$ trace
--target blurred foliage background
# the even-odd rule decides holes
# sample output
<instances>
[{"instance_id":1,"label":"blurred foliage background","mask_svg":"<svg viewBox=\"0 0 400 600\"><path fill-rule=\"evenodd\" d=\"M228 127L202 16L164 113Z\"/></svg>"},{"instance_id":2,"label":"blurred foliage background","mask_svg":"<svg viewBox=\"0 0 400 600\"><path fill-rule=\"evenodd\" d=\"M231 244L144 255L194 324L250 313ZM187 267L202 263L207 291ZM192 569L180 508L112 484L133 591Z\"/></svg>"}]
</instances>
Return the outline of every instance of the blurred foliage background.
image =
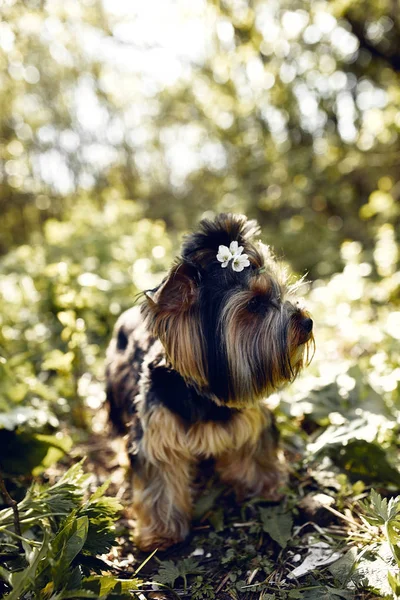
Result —
<instances>
[{"instance_id":1,"label":"blurred foliage background","mask_svg":"<svg viewBox=\"0 0 400 600\"><path fill-rule=\"evenodd\" d=\"M358 240L367 252L374 270L373 251L378 240L384 248L392 246L399 221L399 108L400 20L397 2L368 0L320 2L294 1L159 2L133 3L92 0L40 2L31 0L23 4L5 0L1 6L0 54L1 66L1 243L3 252L29 239L51 217L66 220L80 197L89 197L98 209L107 201L125 199L134 202L143 217L163 219L170 231L182 232L193 225L205 211L234 211L258 218L270 243L289 258L299 271L307 270L313 277L328 276L343 264L338 248L345 239Z\"/></svg>"},{"instance_id":2,"label":"blurred foliage background","mask_svg":"<svg viewBox=\"0 0 400 600\"><path fill-rule=\"evenodd\" d=\"M400 10L393 0L220 0L148 0L139 3L120 0L25 0L0 0L0 419L1 469L14 483L17 497L27 482L16 477L41 473L71 447L88 425L88 411L96 411L104 402L102 375L105 348L118 314L133 304L136 292L157 284L179 248L181 236L202 218L221 211L241 212L260 221L263 241L272 245L299 277L307 273L308 284L303 288L316 324L317 355L309 372L279 397L281 427L288 445L313 457L322 454L353 481L379 485L392 493L399 487L400 331L400 168Z\"/></svg>"}]
</instances>

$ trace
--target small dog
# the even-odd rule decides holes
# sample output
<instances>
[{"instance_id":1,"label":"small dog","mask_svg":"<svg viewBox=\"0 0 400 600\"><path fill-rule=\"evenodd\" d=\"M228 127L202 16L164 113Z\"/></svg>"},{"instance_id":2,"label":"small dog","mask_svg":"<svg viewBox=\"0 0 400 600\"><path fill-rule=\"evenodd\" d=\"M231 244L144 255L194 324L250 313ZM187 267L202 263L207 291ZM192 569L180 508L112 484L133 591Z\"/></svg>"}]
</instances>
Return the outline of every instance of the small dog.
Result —
<instances>
[{"instance_id":1,"label":"small dog","mask_svg":"<svg viewBox=\"0 0 400 600\"><path fill-rule=\"evenodd\" d=\"M201 220L198 231L188 236L183 243L182 253L158 288L146 292L142 307L132 307L119 318L107 354L107 393L111 420L120 432L129 431L129 452L133 469L133 501L137 519L136 541L141 550L164 549L184 539L188 535L192 506L191 487L196 465L202 459L213 457L222 481L232 486L240 498L255 495L274 500L280 499L280 488L287 478L285 464L278 447L278 434L273 417L263 400L285 382L292 381L308 358L313 339L313 320L290 297L295 290L288 286L267 246L253 239L260 232L257 224L240 215L222 214L211 220Z\"/></svg>"}]
</instances>

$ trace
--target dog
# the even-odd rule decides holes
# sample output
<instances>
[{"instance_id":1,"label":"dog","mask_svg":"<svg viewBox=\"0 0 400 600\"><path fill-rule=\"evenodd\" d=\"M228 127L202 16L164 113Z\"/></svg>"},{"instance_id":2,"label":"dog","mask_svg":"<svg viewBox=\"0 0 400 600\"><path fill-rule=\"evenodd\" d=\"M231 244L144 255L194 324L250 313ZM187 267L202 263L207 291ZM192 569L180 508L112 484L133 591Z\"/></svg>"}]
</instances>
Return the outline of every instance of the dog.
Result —
<instances>
[{"instance_id":1,"label":"dog","mask_svg":"<svg viewBox=\"0 0 400 600\"><path fill-rule=\"evenodd\" d=\"M294 298L295 286L288 286L287 278L267 246L255 240L260 231L256 222L235 214L220 214L213 220L201 220L198 230L184 238L180 257L176 259L167 276L158 287L144 292L143 303L128 310L117 321L106 359L107 396L111 420L119 433L128 432L128 448L133 474L133 505L137 520L135 540L141 550L165 549L185 539L189 532L192 506L191 484L198 464L202 459L213 458L219 478L234 489L239 499L255 495L277 501L287 478L287 470L278 442L279 435L273 417L264 400L284 383L292 381L309 358L313 342L313 320Z\"/></svg>"}]
</instances>

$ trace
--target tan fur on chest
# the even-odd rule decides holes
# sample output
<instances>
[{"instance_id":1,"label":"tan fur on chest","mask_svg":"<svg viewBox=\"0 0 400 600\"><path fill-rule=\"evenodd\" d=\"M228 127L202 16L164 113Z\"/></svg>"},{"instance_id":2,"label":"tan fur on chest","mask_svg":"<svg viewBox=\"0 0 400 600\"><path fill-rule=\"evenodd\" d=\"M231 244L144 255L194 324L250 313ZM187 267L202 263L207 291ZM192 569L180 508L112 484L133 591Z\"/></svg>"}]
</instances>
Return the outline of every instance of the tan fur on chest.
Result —
<instances>
[{"instance_id":1,"label":"tan fur on chest","mask_svg":"<svg viewBox=\"0 0 400 600\"><path fill-rule=\"evenodd\" d=\"M178 418L165 407L159 406L145 416L143 423L144 431L141 443L146 454L150 460L168 462L175 460L179 456L194 459L216 457L230 449L235 450L249 444L254 447L261 433L270 423L270 414L265 405L260 404L257 406L248 408L234 414L228 422L200 422L188 427L182 420Z\"/></svg>"}]
</instances>

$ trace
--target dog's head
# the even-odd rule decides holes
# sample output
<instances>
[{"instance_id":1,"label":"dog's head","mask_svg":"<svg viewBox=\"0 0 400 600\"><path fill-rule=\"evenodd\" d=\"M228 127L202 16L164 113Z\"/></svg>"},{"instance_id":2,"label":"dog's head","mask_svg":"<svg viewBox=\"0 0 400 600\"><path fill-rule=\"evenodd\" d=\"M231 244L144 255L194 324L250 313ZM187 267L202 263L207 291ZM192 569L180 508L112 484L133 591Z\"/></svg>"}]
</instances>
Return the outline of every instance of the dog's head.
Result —
<instances>
[{"instance_id":1,"label":"dog's head","mask_svg":"<svg viewBox=\"0 0 400 600\"><path fill-rule=\"evenodd\" d=\"M308 313L301 309L293 296L293 289L287 286L284 275L267 247L253 239L259 232L258 224L240 215L222 214L211 220L201 220L198 231L188 236L183 243L182 254L159 287L147 292L143 312L151 332L161 340L172 365L187 381L201 391L231 406L241 406L265 397L285 382L291 381L309 358L313 338L312 331L313 323Z\"/></svg>"}]
</instances>

